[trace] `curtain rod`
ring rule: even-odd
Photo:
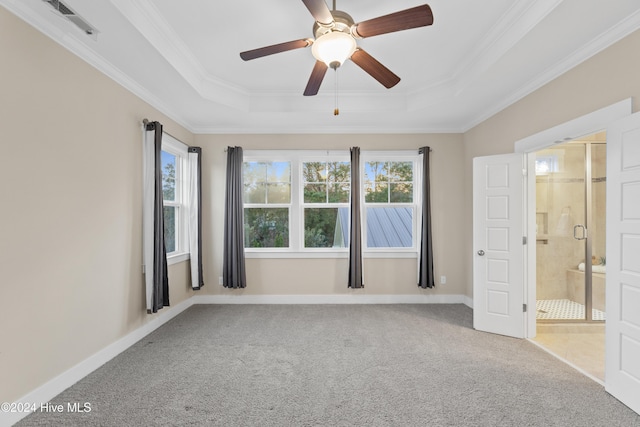
[[[267,151],[280,151],[278,150],[285,151],[298,151],[294,149],[270,149]],[[142,122],[145,128],[150,121],[147,118],[143,118]],[[163,132],[168,134],[168,135],[181,142],[184,144],[185,143],[178,138],[163,130]],[[397,150],[372,150],[375,151],[399,151]],[[323,151],[325,150],[321,150],[309,149],[309,151]],[[341,149],[335,150],[336,149],[328,151],[342,151],[347,149],[339,150]],[[434,150],[429,147],[429,152],[434,152],[432,151]],[[225,148],[223,152],[227,152],[227,148]]]
[[[180,139],[170,133],[165,131],[163,127],[163,133],[165,133],[186,146],[189,146],[189,144],[187,144]],[[142,118],[142,123],[146,130],[147,123],[148,124],[152,122],[146,118]]]
[[[325,151],[329,152],[334,151],[347,151],[350,149],[335,149],[331,150],[313,149],[308,149],[247,149],[250,151]],[[412,149],[387,149],[385,150],[363,150],[366,151],[409,151]],[[227,148],[224,148],[224,152],[228,152]],[[433,152],[433,149],[429,148],[429,152]]]

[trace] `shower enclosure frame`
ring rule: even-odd
[[[592,268],[593,244],[593,187],[592,164],[593,163],[592,154],[591,143],[585,143],[585,212],[586,231],[585,254],[585,322],[597,322],[593,320],[593,272]]]
[[[581,144],[585,146],[584,197],[584,224],[575,224],[573,228],[573,238],[577,240],[585,240],[584,244],[585,264],[584,272],[585,280],[584,300],[585,314],[585,318],[563,319],[536,319],[536,322],[545,324],[556,323],[587,323],[602,324],[606,320],[593,320],[593,268],[591,260],[593,253],[593,226],[594,222],[593,207],[593,191],[592,144],[599,144],[605,145],[607,142],[577,141],[581,138],[576,138],[572,140],[557,141],[556,144],[564,143],[569,144]],[[579,236],[577,227],[581,227],[583,232],[583,236]]]

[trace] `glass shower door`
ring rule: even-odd
[[[558,145],[537,153],[536,171],[537,257],[537,320],[570,321],[587,320],[591,297],[587,293],[587,275],[591,274],[591,261],[587,262],[589,236],[587,208],[587,196],[586,181],[592,165],[587,161],[587,145],[571,142]]]

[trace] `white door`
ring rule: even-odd
[[[607,201],[606,284],[606,365],[605,378],[606,390],[636,412],[640,413],[640,112],[612,124],[607,131]]]
[[[474,306],[473,315],[474,329],[519,338],[524,338],[524,241],[524,181],[525,160],[522,154],[521,153],[474,158],[473,165],[473,296]]]

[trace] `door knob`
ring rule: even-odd
[[[480,256],[484,256],[485,254],[486,253],[482,250],[480,250],[476,253]]]

